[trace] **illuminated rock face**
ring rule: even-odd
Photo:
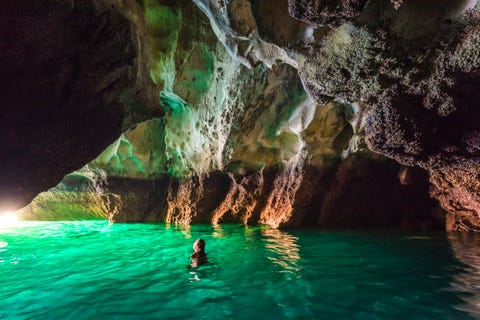
[[[478,230],[480,210],[478,203],[478,127],[477,119],[478,91],[473,89],[478,86],[478,31],[479,19],[477,1],[323,1],[290,0],[288,4],[289,14],[311,25],[305,28],[304,37],[280,36],[281,28],[274,29],[268,19],[257,22],[259,34],[285,50],[287,57],[279,54],[278,58],[297,68],[306,90],[319,104],[337,98],[365,105],[368,113],[364,127],[369,148],[409,166],[419,166],[430,172],[431,192],[449,213],[448,228],[452,230]],[[208,6],[206,1],[197,1],[218,28],[219,37],[234,39],[226,44],[233,48],[241,43],[222,15],[220,6]],[[250,50],[234,52],[247,61],[253,61],[256,57],[267,56],[270,51],[259,45],[258,35],[251,35],[248,40],[252,45]],[[262,13],[255,12],[255,17],[260,21]],[[285,23],[295,26],[291,20],[286,19]],[[251,7],[260,7],[254,0]]]
[[[327,227],[361,227],[384,226],[433,227],[440,219],[430,216],[436,204],[430,202],[425,189],[425,176],[411,186],[403,186],[398,176],[399,164],[367,151],[364,139],[366,108],[364,104],[335,101],[309,93],[318,100],[311,99],[304,87],[308,80],[302,72],[324,68],[343,78],[345,72],[337,68],[348,59],[336,61],[336,55],[340,52],[353,57],[367,47],[369,35],[348,25],[337,29],[317,59],[307,59],[295,51],[314,44],[316,37],[326,37],[329,27],[316,29],[289,16],[287,1],[240,1],[204,3],[200,1],[143,1],[143,7],[146,24],[150,75],[160,92],[161,103],[165,111],[165,118],[144,122],[122,136],[86,167],[68,176],[55,188],[39,196],[22,212],[25,219],[62,219],[61,210],[70,210],[72,219],[92,216],[119,221],[158,221],[174,223],[222,222],[261,223],[276,227],[288,225],[319,225]],[[331,91],[343,85],[343,93],[355,89],[342,78],[329,84]],[[422,199],[426,204],[413,208],[411,198]],[[348,48],[356,36],[364,37],[357,47]],[[269,7],[276,14],[268,15]]]
[[[165,114],[164,119],[142,124],[123,136],[79,174],[107,176],[101,194],[117,207],[99,214],[120,221],[161,221],[181,223],[236,221],[246,223],[263,223],[271,225],[314,225],[344,227],[394,226],[435,227],[442,219],[442,211],[428,197],[429,191],[447,212],[447,228],[451,230],[479,230],[479,128],[478,120],[479,21],[477,1],[388,1],[284,0],[280,1],[212,0],[175,1],[147,0],[142,2],[150,76],[157,88]],[[94,201],[98,195],[90,183],[90,193]]]
[[[57,184],[65,174],[79,168],[93,159],[125,130],[139,122],[162,114],[158,99],[158,90],[150,78],[146,55],[144,36],[145,28],[142,14],[137,1],[52,1],[48,0],[30,1],[7,0],[0,3],[0,75],[0,93],[2,108],[0,132],[0,211],[19,208],[26,204],[37,194]]]

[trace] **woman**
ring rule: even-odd
[[[193,248],[195,252],[189,257],[193,260],[191,266],[193,267],[197,267],[208,262],[207,260],[207,256],[205,252],[205,241],[202,239],[198,239],[194,242],[193,247]]]

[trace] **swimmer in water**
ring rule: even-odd
[[[208,262],[206,253],[205,252],[205,241],[202,239],[198,239],[194,242],[193,247],[194,251],[195,251],[190,257],[192,260],[191,266],[193,267],[197,267]]]

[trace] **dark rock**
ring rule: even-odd
[[[47,205],[67,203],[80,217],[90,205],[98,216],[129,222],[159,221],[172,223],[233,222],[285,226],[438,228],[444,215],[429,195],[429,191],[447,211],[447,228],[453,230],[478,230],[480,132],[479,119],[479,12],[463,12],[473,6],[471,1],[403,1],[375,0],[366,1],[248,0],[217,1],[195,0],[142,2],[148,21],[145,31],[136,1],[100,1],[69,2],[41,1],[29,6],[20,1],[18,7],[7,1],[4,6],[12,13],[1,31],[16,26],[17,38],[6,32],[4,38],[14,44],[0,54],[0,59],[11,61],[18,52],[19,64],[1,66],[7,75],[0,89],[8,104],[1,118],[8,125],[0,129],[2,152],[12,155],[0,177],[11,186],[2,193],[14,198],[12,189],[28,187],[32,195],[60,179],[61,174],[83,165],[126,128],[155,112],[157,95],[148,74],[162,87],[162,102],[167,110],[164,122],[136,127],[84,170],[85,177],[71,175],[32,205],[46,212]],[[148,36],[150,67],[145,63],[144,32]],[[364,135],[370,149],[382,155],[365,150]],[[37,53],[27,60],[29,52]]]
[[[254,32],[256,28],[256,22],[252,15],[250,4],[250,2],[246,0],[232,0],[228,2],[228,13],[231,27],[235,31],[240,35],[247,36]]]
[[[29,1],[7,0],[0,3],[0,96],[2,100],[0,135],[0,210],[16,209],[25,205],[37,194],[57,184],[65,174],[77,169],[93,159],[125,130],[139,121],[161,114],[154,85],[149,78],[144,49],[142,18],[139,5],[134,1],[125,1],[120,4],[115,1],[57,1],[51,0]]]
[[[308,24],[293,18],[288,14],[288,0],[259,0],[252,2],[252,11],[256,21],[258,31],[261,38],[284,48],[292,48],[299,47],[305,40],[306,29],[308,28]]]
[[[116,195],[118,198],[115,210],[113,218],[114,222],[155,222],[164,221],[166,209],[167,192],[169,181],[168,176],[157,179],[135,179],[115,177],[108,178],[108,185],[107,190],[109,195]]]
[[[305,170],[305,174],[303,178],[302,184],[298,191],[295,199],[294,212],[291,219],[286,225],[289,226],[318,226],[321,212],[325,197],[329,193],[335,180],[336,172],[340,161],[338,160],[325,166],[316,166],[308,165]]]
[[[396,227],[420,229],[443,229],[443,224],[442,216],[438,214],[438,204],[429,197],[427,174],[419,169],[409,169],[401,168],[395,162],[370,153],[358,153],[350,156],[338,166],[335,177],[328,191],[323,197],[319,217],[319,225],[325,227],[359,228],[380,227]],[[400,183],[406,181],[404,177],[406,169],[411,179],[407,185]],[[409,170],[416,171],[410,174]]]
[[[321,25],[338,26],[358,16],[369,0],[289,0],[289,12],[291,16],[302,21],[314,24]]]
[[[448,33],[449,44],[429,59],[433,65],[429,67],[417,65],[418,70],[424,70],[400,86],[393,85],[384,92],[375,108],[371,108],[366,127],[366,139],[371,149],[392,158],[403,164],[421,166],[430,172],[432,187],[432,194],[450,214],[450,218],[458,216],[460,220],[456,223],[448,223],[447,228],[457,230],[477,230],[474,226],[480,224],[480,218],[475,223],[474,218],[480,214],[480,203],[476,200],[479,196],[478,189],[480,181],[477,173],[480,159],[479,140],[480,125],[475,119],[479,118],[480,93],[477,89],[480,84],[480,78],[478,74],[480,63],[473,51],[478,50],[478,43],[472,31],[477,30],[479,25],[476,14],[467,26]],[[427,79],[424,74],[430,74]]]
[[[212,220],[212,215],[215,211],[222,203],[227,195],[232,186],[232,180],[226,172],[215,171],[209,174],[208,178],[203,182],[203,192],[201,198],[197,204],[197,215],[193,218],[192,222],[201,223],[210,223]],[[227,214],[227,215],[222,216],[222,222],[235,222],[235,217]]]

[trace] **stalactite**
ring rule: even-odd
[[[255,207],[260,197],[264,182],[262,172],[255,172],[257,173],[243,177],[238,184],[233,174],[229,173],[228,174],[231,180],[231,186],[224,200],[212,214],[212,224],[218,224],[224,215],[228,213],[238,217],[246,226],[250,218],[253,215]]]
[[[305,153],[302,152],[283,165],[280,172],[276,177],[273,183],[273,186],[268,197],[267,202],[261,213],[259,221],[260,223],[269,225],[275,228],[277,228],[280,224],[289,220],[293,212],[293,207],[296,194],[303,180],[303,172],[305,161]]]
[[[166,223],[170,223],[184,225],[189,225],[193,217],[197,216],[197,203],[203,193],[203,177],[190,176],[179,181],[178,187],[175,190],[170,183],[168,190],[167,201],[167,215],[165,221]]]
[[[122,200],[120,195],[110,193],[108,194],[102,195],[100,196],[102,200],[105,210],[108,214],[108,220],[110,224],[114,223],[116,219],[116,215],[120,212],[120,208],[122,207]]]

